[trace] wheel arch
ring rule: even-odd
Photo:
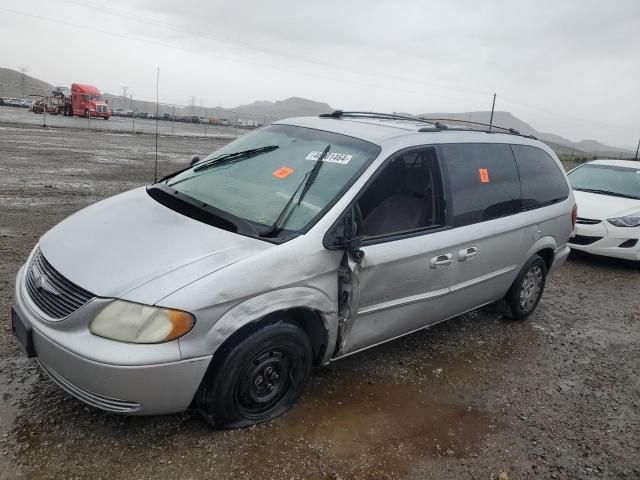
[[[206,341],[209,351],[213,352],[212,363],[228,343],[234,340],[263,324],[277,321],[283,318],[301,327],[308,335],[312,345],[315,365],[325,364],[329,361],[337,336],[338,325],[337,306],[323,293],[317,290],[305,287],[273,291],[266,293],[243,302],[227,312],[214,324],[208,333]]]

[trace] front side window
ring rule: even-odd
[[[591,164],[587,164],[573,170],[569,175],[569,179],[572,185],[575,190],[597,193],[608,195],[640,199],[640,168],[628,168],[610,165]]]
[[[284,125],[269,125],[246,135],[220,149],[191,168],[167,180],[168,186],[185,195],[251,223],[259,235],[272,235],[281,232],[281,237],[305,231],[330,208],[337,199],[380,152],[380,147],[362,140],[338,134],[307,128]],[[222,156],[253,149],[263,149],[260,153],[225,162]],[[327,149],[327,153],[312,183],[307,188],[303,187],[319,157]],[[278,229],[272,228],[278,222]]]
[[[383,165],[372,181],[364,190],[356,203],[357,235],[364,237],[376,237],[393,235],[438,226],[444,223],[444,205],[440,177],[436,162],[435,149],[427,148],[401,153]]]
[[[569,187],[560,169],[552,157],[541,149],[534,146],[512,145],[522,184],[523,209],[535,208],[567,199],[569,193]]]
[[[476,223],[520,212],[521,205],[521,190],[518,172],[510,146],[505,144],[448,144],[440,146],[452,194],[452,208],[453,226],[457,227]]]

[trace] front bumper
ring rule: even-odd
[[[111,412],[144,415],[165,414],[183,411],[189,407],[209,364],[210,357],[205,357],[164,364],[133,366],[110,365],[91,361],[74,354],[49,339],[34,329],[34,344],[38,361],[45,372],[63,389],[80,400],[94,407]]]
[[[624,228],[612,226],[604,220],[600,223],[595,225],[585,225],[577,224],[575,232],[581,242],[592,242],[587,244],[572,243],[576,239],[570,239],[569,244],[571,249],[578,250],[593,254],[623,259],[640,261],[640,240],[631,247],[619,247],[625,242],[640,239],[640,227],[630,228]]]
[[[14,308],[19,317],[32,328],[33,344],[38,361],[44,370],[61,388],[85,403],[110,412],[143,415],[167,414],[183,411],[189,407],[211,360],[211,355],[181,360],[177,342],[149,345],[128,344],[105,339],[91,334],[88,330],[88,316],[92,317],[96,307],[92,303],[100,304],[100,299],[90,302],[62,321],[52,322],[45,320],[31,303],[23,286],[24,267],[19,271],[16,281],[16,299]]]

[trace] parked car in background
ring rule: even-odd
[[[620,160],[595,160],[577,167],[568,173],[578,206],[578,215],[574,238],[570,239],[570,248],[594,254],[632,260],[640,262],[640,162]]]
[[[490,303],[499,302],[507,316],[520,321],[534,312],[543,292],[547,276],[566,261],[576,205],[564,171],[552,149],[537,140],[513,133],[474,131],[392,115],[336,112],[330,115],[281,120],[243,136],[219,150],[156,183],[109,198],[72,215],[41,237],[17,275],[12,321],[14,334],[57,384],[86,403],[115,413],[160,414],[182,411],[194,402],[206,420],[219,429],[243,427],[275,418],[288,410],[300,396],[313,365],[322,365],[429,326]]]

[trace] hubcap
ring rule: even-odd
[[[519,301],[520,299],[520,307],[525,311],[529,311],[535,304],[541,292],[543,279],[543,274],[540,266],[534,265],[527,273],[523,279],[520,290]]]
[[[245,367],[237,386],[236,393],[237,404],[245,416],[261,415],[277,407],[290,389],[295,371],[291,356],[279,349],[271,349],[258,355]]]

